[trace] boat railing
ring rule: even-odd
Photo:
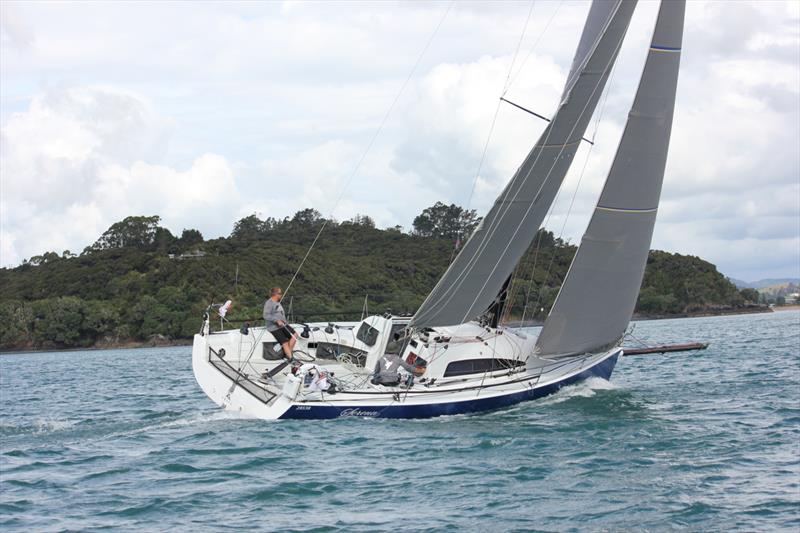
[[[209,363],[233,382],[234,386],[238,386],[264,404],[269,404],[277,395],[258,384],[253,380],[249,374],[238,369],[225,360],[225,352],[223,348],[217,351],[209,346]],[[256,378],[258,376],[251,376]]]

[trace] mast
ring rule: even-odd
[[[513,275],[511,275],[505,281],[499,293],[488,309],[486,314],[489,316],[489,326],[495,328],[499,325],[506,307],[508,298],[508,292],[512,279]]]
[[[501,291],[502,287],[531,243],[553,201],[576,152],[602,92],[631,18],[637,0],[595,0],[592,4],[558,110],[538,141],[456,258],[412,318],[411,325],[417,327],[456,325],[484,314]]]
[[[652,40],[638,89],[613,163],[598,203],[554,305],[537,340],[537,354],[546,357],[566,356],[598,350],[616,344],[623,335],[632,315],[642,281],[649,250],[661,192],[670,138],[681,51],[685,0],[662,0]]]

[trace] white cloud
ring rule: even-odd
[[[14,115],[2,129],[2,151],[0,157],[0,213],[3,234],[2,265],[17,264],[24,258],[47,251],[80,250],[91,243],[112,223],[129,215],[159,214],[166,226],[178,232],[187,226],[215,233],[221,218],[226,224],[241,202],[230,165],[224,157],[213,154],[200,155],[185,172],[155,162],[163,155],[171,123],[158,116],[145,101],[133,95],[100,88],[71,87],[51,90],[34,98],[28,110]]]
[[[159,214],[172,230],[198,226],[208,237],[227,234],[236,218],[254,212],[282,218],[307,205],[345,220],[357,212],[372,215],[380,225],[409,225],[414,216],[437,199],[466,205],[497,102],[529,5],[517,2],[456,2],[384,130],[337,206],[335,200],[448,3],[317,3],[161,4],[3,3],[0,72],[2,136],[1,263],[8,264],[49,249],[79,249],[93,241],[110,223],[130,214]],[[797,275],[800,248],[799,207],[800,8],[796,2],[723,2],[689,1],[673,139],[654,245],[671,251],[700,254],[736,277],[756,276],[759,267],[740,250],[759,250],[763,272]],[[507,97],[548,116],[553,111],[587,8],[586,2],[537,2],[515,67],[525,64]],[[574,242],[579,238],[613,156],[638,78],[658,3],[640,2],[619,58],[602,121],[564,234]],[[542,122],[503,104],[470,206],[485,212],[544,126]],[[585,146],[576,158],[549,225],[560,231],[587,152]],[[547,33],[529,53],[549,22]]]
[[[7,44],[14,47],[19,51],[24,51],[28,49],[32,46],[34,39],[33,33],[31,29],[20,15],[17,6],[15,2],[8,1],[0,3],[0,43]]]

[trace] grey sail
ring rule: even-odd
[[[566,98],[574,86],[589,57],[617,6],[617,2],[605,0],[597,0],[592,3],[570,68],[562,94],[562,101]]]
[[[459,324],[484,314],[498,295],[502,287],[531,243],[553,201],[576,152],[602,92],[631,18],[637,0],[596,0],[592,5],[568,79],[564,95],[556,113],[540,138],[466,244],[413,317],[411,324],[416,327],[429,327]]]
[[[684,0],[662,0],[651,45],[634,102],[613,163],[599,200],[559,294],[537,341],[537,355],[544,357],[558,357],[599,350],[616,343],[624,334],[633,312],[645,269],[660,197],[670,137],[679,67],[685,4]]]

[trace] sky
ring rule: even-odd
[[[308,206],[339,220],[369,214],[380,228],[400,225],[409,230],[416,215],[439,200],[485,213],[544,128],[544,122],[499,101],[500,95],[548,117],[554,113],[589,6],[587,1],[325,2],[4,2],[0,3],[0,266],[13,266],[44,251],[80,252],[115,222],[129,215],[160,215],[163,225],[178,235],[185,228],[199,229],[207,239],[229,235],[235,221],[247,215],[282,218]],[[727,276],[745,280],[800,276],[800,1],[688,1],[675,120],[653,248],[709,259]],[[587,131],[595,146],[583,144],[545,226],[574,244],[579,242],[610,166],[638,83],[659,3],[640,0],[605,95]]]

